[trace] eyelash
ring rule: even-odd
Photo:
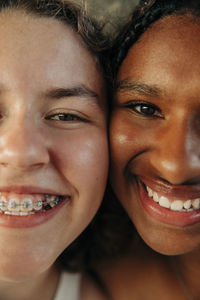
[[[63,122],[87,122],[87,120],[79,116],[72,113],[56,113],[51,115],[45,118],[48,120],[54,120],[58,122],[60,121]]]
[[[161,110],[155,105],[151,103],[140,101],[133,101],[128,103],[124,106],[132,110],[138,114],[148,117],[159,118],[163,118],[163,115]],[[148,109],[148,110],[151,109],[151,111],[141,111],[142,107]],[[138,108],[140,109],[137,109]]]

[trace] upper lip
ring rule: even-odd
[[[46,194],[59,195],[64,196],[69,195],[66,193],[64,194],[54,190],[47,188],[40,187],[34,186],[25,186],[17,185],[13,185],[11,186],[0,186],[0,192],[5,192],[9,193],[10,192],[18,194]]]
[[[150,188],[155,192],[164,196],[169,197],[173,199],[187,200],[190,199],[200,198],[200,184],[192,185],[172,185],[159,179],[152,179],[145,177],[142,176],[138,176],[138,179],[143,183]]]

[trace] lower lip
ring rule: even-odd
[[[26,216],[16,216],[10,215],[0,214],[0,226],[11,228],[28,228],[37,226],[42,224],[46,222],[55,216],[61,209],[65,204],[69,203],[70,199],[65,199],[60,202],[54,207],[44,212],[37,212],[33,214]]]
[[[161,207],[160,205],[156,203],[153,199],[149,197],[143,185],[139,179],[138,181],[140,198],[143,206],[149,215],[155,219],[163,223],[179,227],[183,227],[195,224],[199,222],[200,222],[200,210],[196,210],[191,212],[182,212],[172,211],[166,208]]]

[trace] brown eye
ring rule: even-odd
[[[51,116],[48,117],[48,119],[53,120],[66,122],[79,121],[83,121],[83,119],[78,116],[71,114],[59,113],[61,114],[55,114]]]
[[[139,112],[145,115],[147,115],[151,116],[155,114],[156,113],[156,109],[154,107],[143,105],[138,105],[140,106],[136,106],[135,109]]]
[[[163,115],[160,109],[156,106],[152,104],[148,103],[130,103],[126,106],[129,108],[139,114],[144,115],[142,116],[153,117],[158,117],[163,118]]]
[[[52,115],[51,119],[62,121],[75,121],[80,119],[77,117],[77,116],[69,114],[58,114],[53,116]]]

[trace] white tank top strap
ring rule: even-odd
[[[80,298],[80,288],[81,278],[81,274],[77,273],[74,274],[74,273],[63,272],[60,277],[59,283],[58,286],[54,300],[79,300]]]

